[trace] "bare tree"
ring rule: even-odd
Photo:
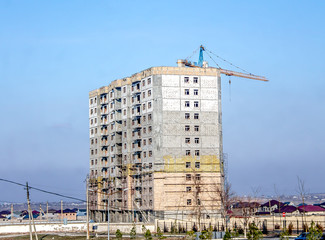
[[[194,189],[191,190],[192,194],[193,203],[192,203],[194,207],[193,208],[193,215],[195,216],[197,224],[198,231],[202,230],[201,229],[202,212],[204,207],[202,203],[202,190],[203,192],[202,186],[203,186],[201,178],[201,174],[197,173],[193,168],[193,172],[195,172],[192,174],[193,186]]]
[[[259,206],[259,204],[257,201],[257,195],[259,191],[259,189],[253,189],[253,196],[247,196],[244,198],[239,198],[239,200],[237,203],[237,207],[239,211],[239,213],[237,213],[241,219],[241,221],[244,227],[244,235],[246,238],[246,234],[252,219],[255,214],[256,213]]]
[[[302,218],[302,224],[304,227],[305,221],[305,203],[307,192],[305,187],[305,183],[304,180],[303,180],[297,176],[298,183],[298,187],[297,191],[301,199],[302,203],[302,211],[303,209]]]
[[[220,202],[220,205],[217,204],[212,206],[215,209],[220,210],[221,217],[223,221],[223,224],[227,230],[228,228],[228,224],[227,224],[230,218],[230,212],[234,203],[235,203],[237,199],[235,193],[233,192],[231,184],[229,183],[227,179],[226,178],[223,184],[223,182],[219,183],[217,182],[213,183],[211,191],[209,195],[213,202]]]

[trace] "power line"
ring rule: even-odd
[[[87,203],[87,201],[83,199],[80,199],[75,197],[69,196],[54,192],[30,186],[27,187],[30,189],[32,189],[41,192],[61,197],[70,199],[75,200],[82,202]],[[27,185],[17,182],[6,179],[0,178],[0,182],[1,181],[9,183],[16,185],[21,186],[25,188],[26,186]],[[121,207],[110,206],[110,209],[117,210],[124,210],[127,208]],[[107,207],[107,205],[103,204],[96,204],[99,206],[103,207]],[[97,194],[100,193],[106,195],[108,194],[102,193],[97,190]]]
[[[86,202],[86,200],[81,199],[74,197],[65,195],[58,193],[53,192],[38,188],[30,186],[29,185],[29,189],[31,189],[41,192],[65,198],[79,201],[84,202]],[[9,180],[0,178],[0,182],[1,181],[13,184],[24,187],[27,187],[25,186],[27,185],[23,184],[13,181]]]
[[[28,186],[29,189],[33,189],[34,190],[52,195],[59,196],[61,197],[79,201],[86,203],[88,202],[85,200],[70,196],[65,195],[58,193],[53,192],[42,189],[36,188],[37,187]],[[134,211],[134,209],[129,209],[126,207],[117,207],[113,205],[111,205],[109,206],[110,210],[123,211]],[[18,182],[17,182],[6,179],[0,178],[0,182],[1,181],[24,187],[25,189],[26,185]],[[106,195],[106,196],[110,194],[106,193],[105,193],[98,191],[100,190],[95,190],[96,194],[100,193],[101,194]],[[103,207],[107,207],[107,204],[103,204],[99,203],[101,204],[95,204],[98,206]],[[170,219],[174,219],[176,220],[177,218],[170,217]],[[155,214],[152,215],[156,216]],[[117,193],[116,191],[115,193]],[[102,209],[104,210],[106,209]],[[144,211],[146,211],[145,209]]]

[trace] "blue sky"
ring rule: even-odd
[[[251,189],[259,187],[264,194],[274,194],[274,184],[280,193],[296,193],[298,175],[302,178],[310,192],[324,192],[324,179],[325,134],[324,125],[325,54],[324,1],[94,1],[4,1],[0,1],[0,84],[2,92],[0,96],[1,112],[0,137],[1,177],[21,182],[29,181],[31,185],[84,199],[84,180],[88,171],[88,92],[112,81],[132,74],[153,66],[175,66],[177,59],[187,57],[202,44],[215,53],[252,73],[267,76],[271,81],[267,83],[232,77],[230,87],[228,77],[223,76],[223,115],[224,151],[228,156],[228,174],[234,190],[240,194],[251,193]],[[25,191],[21,188],[0,182],[0,191],[8,193],[1,196],[0,201],[25,201]],[[32,191],[31,201],[59,199]],[[223,68],[237,70],[222,62],[217,61]]]

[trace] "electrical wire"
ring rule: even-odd
[[[81,199],[74,197],[65,195],[58,193],[53,192],[38,188],[30,186],[27,187],[30,189],[31,189],[41,192],[57,196],[65,198],[79,201],[83,202],[87,202],[83,199]],[[0,177],[0,181],[1,181],[17,185],[19,186],[26,187],[26,186],[27,185],[23,184],[13,181],[1,178]]]
[[[34,189],[34,190],[49,194],[66,198],[80,201],[86,203],[88,201],[81,199],[70,196],[65,195],[49,191],[43,189],[35,188],[37,187],[28,186],[29,189]],[[135,211],[134,209],[130,209],[125,207],[118,207],[110,204],[109,208],[111,209],[109,210],[124,211]],[[26,185],[24,184],[13,181],[1,178],[0,177],[0,181],[1,181],[13,184],[24,187],[25,189]],[[107,208],[107,204],[96,204],[96,206]],[[170,217],[168,219],[179,220],[178,218]],[[152,214],[152,216],[159,217],[159,215],[157,216],[154,211]],[[101,194],[108,195],[107,193],[102,193],[101,191]],[[207,211],[207,210],[204,205],[203,208],[204,209]],[[99,191],[97,190],[96,192],[98,193]],[[103,209],[106,210],[108,209]],[[146,211],[145,209],[144,211]]]
[[[54,193],[56,192],[48,191],[43,189],[35,188],[37,187],[28,186],[29,189],[33,189],[34,190],[52,195],[53,195],[65,198],[79,201],[85,203],[87,203],[87,201],[83,199],[78,198],[71,196],[64,195],[59,193]],[[1,181],[24,187],[25,189],[27,185],[17,182],[6,179],[0,178],[0,182]],[[110,209],[119,210],[125,210],[126,208],[119,207],[113,206],[110,205]],[[98,204],[95,206],[107,207],[107,204]],[[98,190],[95,192],[100,193],[106,195],[107,195],[107,193],[99,192]]]

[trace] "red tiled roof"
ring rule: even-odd
[[[325,211],[325,209],[319,206],[307,205],[303,206],[299,206],[298,208],[300,212],[320,212]]]

